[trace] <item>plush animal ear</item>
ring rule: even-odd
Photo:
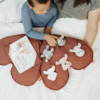
[[[43,52],[45,54],[49,49],[49,45],[47,45]]]
[[[64,35],[62,35],[61,38],[61,40],[64,39]]]
[[[48,72],[47,71],[43,71],[44,74],[48,75]]]
[[[78,43],[78,47],[81,47],[81,43]]]
[[[60,63],[59,61],[54,64],[58,65],[60,64]]]
[[[52,48],[51,51],[52,53],[54,50],[54,48]]]
[[[57,41],[58,45],[61,41],[61,38],[60,37]]]
[[[48,71],[43,71],[44,75],[45,73],[46,75],[51,73],[55,71],[55,66],[51,66],[53,67],[47,70]]]
[[[56,71],[55,70],[55,66],[52,66],[52,72]]]
[[[70,49],[70,52],[74,52],[74,50],[72,49]]]
[[[46,48],[47,51],[49,49],[49,45],[47,45]]]
[[[64,35],[63,35],[58,39],[58,43],[61,42],[61,41],[64,37]]]
[[[46,57],[45,62],[48,62],[48,59]]]
[[[68,57],[68,55],[66,53],[65,56],[66,60]]]
[[[42,54],[41,57],[42,59],[44,56],[44,54]]]

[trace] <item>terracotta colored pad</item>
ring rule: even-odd
[[[68,60],[69,61],[72,63],[72,66],[70,66],[77,70],[79,70],[87,67],[93,60],[93,52],[91,48],[83,41],[78,39],[68,37],[64,38],[68,41],[67,42],[65,46],[64,47],[68,52],[69,55]],[[75,56],[77,55],[75,53],[68,51],[71,49],[72,49],[77,45],[79,44],[77,43],[81,43],[81,48],[85,51],[85,55],[82,57]]]
[[[15,66],[12,67],[12,69],[11,69],[11,75],[12,75],[12,77],[18,83],[25,86],[30,86],[30,85],[33,85],[39,79],[40,76],[40,71],[39,71],[40,70],[40,65],[41,65],[41,63],[38,64],[36,64],[37,63],[39,62],[39,58],[38,58],[38,55],[36,59],[36,62],[35,65],[33,67],[22,73],[22,74],[19,74],[16,68],[15,68]],[[41,62],[41,61],[40,62]]]
[[[0,39],[0,65],[6,65],[10,63],[11,63],[11,61],[9,57],[4,48],[5,46]]]
[[[50,63],[50,62],[45,63],[45,60],[43,60],[43,62],[41,66],[41,75],[43,82],[47,88],[54,90],[58,90],[64,87],[68,81],[69,77],[69,75],[68,70],[64,71],[60,65],[55,65]],[[49,75],[44,74],[43,71],[47,71],[48,69],[52,68],[53,65],[55,66],[55,71],[57,74],[56,80],[54,81],[51,80],[46,77]]]
[[[65,45],[60,47],[60,46],[53,47],[54,49],[54,53],[53,57],[48,61],[52,64],[56,63],[54,62],[60,60],[63,56],[64,58],[65,53],[66,54],[68,55],[68,59],[66,59],[72,63],[72,66],[71,67],[77,70],[84,69],[85,68],[92,62],[93,58],[93,52],[91,48],[83,41],[78,39],[67,37],[63,38],[66,39],[66,44]],[[73,49],[77,44],[78,46],[78,42],[79,44],[80,42],[82,47],[80,48],[84,49],[85,53],[86,54],[82,57],[79,57],[75,55],[76,54],[71,52],[68,50]],[[40,53],[42,54],[47,45],[48,45],[46,41],[44,41],[40,49]],[[59,36],[58,34],[58,36],[56,35],[58,38]],[[45,58],[46,57],[42,58],[45,59]],[[50,48],[52,48],[51,46]]]
[[[66,53],[68,56],[68,51],[63,47],[65,46],[59,47],[61,46],[54,46],[56,47],[50,47],[50,49],[51,51],[51,48],[54,48],[53,56],[52,57],[49,61],[51,64],[55,64],[55,62],[62,58],[62,56],[63,58]],[[43,42],[40,49],[40,53],[43,54],[43,52],[47,45],[48,45],[46,41],[43,41]],[[45,56],[43,59],[45,60]]]
[[[46,87],[48,87],[50,89],[54,90],[58,90],[64,87],[66,84],[68,80],[69,76],[68,70],[64,71],[61,65],[55,65],[55,62],[59,60],[60,58],[64,57],[65,54],[68,54],[67,50],[62,46],[63,47],[55,46],[57,47],[50,47],[50,49],[51,51],[51,48],[54,48],[54,50],[52,58],[47,62],[45,62],[45,57],[41,60],[43,60],[41,67],[41,76],[44,83]],[[55,72],[57,73],[57,77],[55,81],[52,81],[47,78],[48,75],[46,75],[42,72],[45,71],[46,71],[51,68],[52,68],[53,64],[55,67]],[[40,53],[42,54],[47,45],[48,45],[46,41],[43,41],[43,42],[40,49]]]
[[[16,41],[22,37],[26,35],[14,35],[14,36],[9,36],[9,37],[6,37],[0,40],[0,65],[6,65],[9,64],[11,61],[10,58],[9,58],[8,53],[6,53],[6,49],[3,49],[10,44]],[[8,50],[9,49],[9,46],[7,50],[8,50],[7,52],[9,52],[9,50]]]
[[[40,66],[42,61],[41,60],[39,51],[41,43],[41,41],[30,38],[29,39],[32,45],[37,53],[36,62],[35,60],[35,65],[31,68],[21,74],[20,75],[15,67],[14,65],[11,70],[11,74],[14,80],[18,83],[22,85],[29,86],[33,84],[37,81],[40,76],[40,70],[39,72]],[[12,62],[10,59],[9,55],[8,56],[9,50],[9,45],[14,42],[23,37],[24,36],[26,35],[15,35],[17,36],[13,36],[7,37],[1,40],[2,41],[1,44],[2,44],[1,47],[6,52],[3,52],[4,54],[0,56],[0,60],[1,58],[3,62],[0,62],[2,64],[6,64]],[[9,60],[6,61],[5,58],[8,58]],[[7,44],[6,42],[7,40]]]

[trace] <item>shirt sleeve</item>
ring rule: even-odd
[[[22,20],[22,21],[24,28],[25,31],[27,36],[31,38],[42,40],[44,40],[45,34],[45,33],[38,32],[32,29],[32,22],[28,11],[23,9],[21,10]]]
[[[100,8],[100,0],[91,0],[92,5],[90,11],[95,10],[99,8]]]
[[[57,9],[55,16],[52,17],[48,23],[47,26],[52,28],[53,26],[53,25],[58,17],[58,11]]]

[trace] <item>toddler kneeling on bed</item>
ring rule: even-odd
[[[21,10],[22,20],[22,21],[24,28],[25,31],[27,36],[31,38],[42,40],[46,40],[50,46],[55,46],[57,45],[57,41],[55,41],[59,38],[55,37],[57,36],[51,35],[51,29],[58,16],[58,11],[55,5],[51,3],[51,0],[27,0],[27,2],[25,2]],[[45,33],[38,32],[32,29],[32,28],[36,28],[34,27],[45,27],[44,32]]]

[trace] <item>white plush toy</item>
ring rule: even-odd
[[[41,58],[46,57],[45,62],[48,62],[49,58],[50,60],[53,55],[54,49],[53,47],[50,51],[49,49],[49,45],[47,45],[45,51],[44,49],[42,56],[41,54]]]
[[[63,34],[57,41],[57,45],[60,46],[62,46],[66,44],[66,39],[65,41]]]
[[[67,70],[72,64],[71,62],[67,61],[66,61],[68,57],[68,55],[66,53],[65,56],[59,60],[59,61],[54,64],[58,65],[61,64],[61,65],[63,69],[63,70]]]
[[[84,56],[85,52],[82,48],[81,50],[81,43],[77,43],[79,44],[72,49],[70,49],[70,52],[75,52],[75,54],[79,57],[80,57]]]
[[[55,66],[51,66],[53,67],[47,70],[48,71],[43,71],[44,74],[48,75],[47,79],[48,78],[50,80],[55,81],[57,76],[57,73],[53,71],[55,71]]]

